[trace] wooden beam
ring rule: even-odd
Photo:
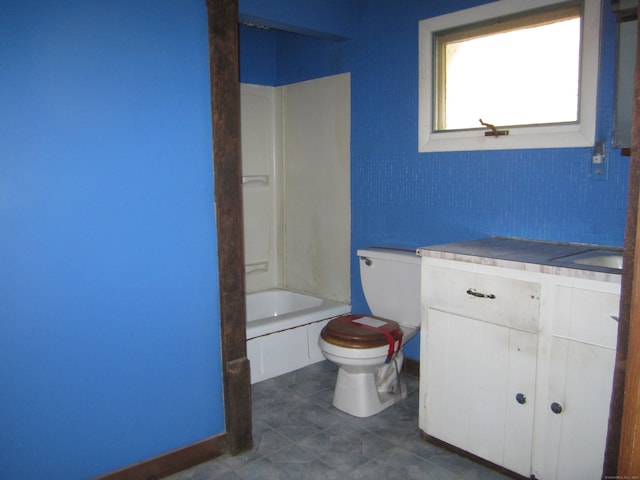
[[[243,221],[241,178],[239,53],[238,48],[238,9],[237,0],[207,0],[212,111],[213,119],[213,136],[215,205],[217,225],[221,330],[225,417],[230,454],[236,454],[252,447],[251,394],[249,362],[246,356],[246,320]]]
[[[626,372],[624,386],[624,400],[622,414],[619,457],[616,475],[620,478],[637,478],[640,473],[640,448],[637,441],[640,430],[640,351],[638,347],[640,343],[640,287],[635,280],[640,278],[640,258],[636,255],[633,262],[629,264],[629,270],[633,270],[633,278],[630,288],[630,310],[628,334],[628,342],[626,362]],[[636,230],[635,242],[636,250],[640,240],[640,231]],[[637,165],[634,169],[637,177],[638,170]],[[640,219],[636,215],[636,226]],[[635,209],[638,210],[638,202]]]
[[[624,251],[624,266],[623,270],[616,361],[606,449],[603,470],[603,478],[629,478],[640,473],[640,447],[636,445],[635,439],[640,427],[640,350],[640,285],[638,281],[640,277],[640,259],[637,254],[639,242],[638,220],[640,199],[640,91],[640,63],[638,59],[640,47],[637,51],[634,79],[633,111],[630,165]]]
[[[640,213],[640,50],[640,37],[639,37],[634,78],[633,114],[631,146],[631,158],[627,215],[627,227],[625,239],[625,267],[627,274],[623,279],[623,292],[628,310],[628,338],[625,347],[625,368],[619,453],[617,469],[615,473],[618,477],[629,478],[640,474],[640,447],[637,443],[637,438],[640,431],[640,349],[640,276],[640,257],[637,253],[640,242],[640,232],[637,227]]]

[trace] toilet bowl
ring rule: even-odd
[[[420,323],[420,260],[414,250],[374,247],[359,250],[361,281],[366,300],[373,314],[348,314],[333,319],[323,328],[318,343],[324,357],[339,367],[334,393],[333,406],[356,417],[368,417],[381,411],[406,397],[406,387],[400,381],[399,373],[404,359],[401,347],[417,334]]]

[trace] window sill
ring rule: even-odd
[[[448,132],[433,132],[420,138],[419,152],[428,152],[464,151],[479,150],[499,150],[522,149],[590,147],[594,145],[595,124],[590,121],[591,125],[572,125],[533,127],[507,127],[503,128],[509,131],[509,135],[499,136],[484,136],[485,130],[479,130]]]

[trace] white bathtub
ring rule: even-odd
[[[318,337],[321,330],[331,318],[351,312],[351,305],[285,290],[275,289],[259,292],[246,295],[247,317],[247,355],[251,364],[251,384],[286,373],[320,361],[324,358],[317,345]]]

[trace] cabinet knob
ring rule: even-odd
[[[515,398],[517,402],[517,403],[521,404],[521,405],[526,403],[527,398],[525,397],[527,396],[522,393],[517,393],[516,397]]]
[[[562,405],[556,402],[553,402],[550,406],[551,411],[555,414],[560,414],[562,411],[563,410]]]

